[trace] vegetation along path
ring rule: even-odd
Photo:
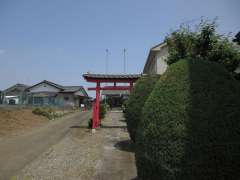
[[[91,112],[78,112],[51,122],[37,129],[35,129],[30,132],[17,137],[8,138],[4,138],[0,140],[0,180],[4,180],[9,179],[25,166],[27,164],[34,160],[37,157],[51,146],[55,144],[63,138],[69,131],[71,127],[76,125],[85,120],[90,118]]]

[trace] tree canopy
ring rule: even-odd
[[[169,57],[167,61],[168,65],[174,63],[181,59],[188,58],[201,58],[205,60],[213,61],[223,65],[230,73],[234,73],[240,62],[240,48],[232,42],[231,42],[227,36],[217,33],[216,28],[217,28],[216,21],[210,22],[206,20],[202,20],[195,30],[191,30],[190,26],[183,25],[177,30],[173,32],[168,36],[166,37],[166,41],[168,45],[169,51]]]

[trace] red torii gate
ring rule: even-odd
[[[100,106],[100,91],[103,90],[127,90],[131,91],[133,87],[133,83],[142,75],[138,74],[125,74],[121,75],[113,74],[93,74],[87,73],[89,74],[83,74],[84,79],[88,82],[91,82],[96,83],[96,87],[92,87],[87,89],[90,90],[96,91],[96,100],[93,105],[92,124],[92,129],[93,129],[97,128],[100,124],[99,112]],[[101,87],[101,83],[113,83],[113,86],[107,86]],[[127,86],[117,86],[117,83],[129,83],[129,85]]]

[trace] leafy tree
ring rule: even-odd
[[[223,65],[230,73],[234,73],[240,62],[240,52],[239,48],[230,41],[226,36],[218,34],[216,30],[217,24],[216,26],[216,21],[211,22],[202,20],[195,30],[191,30],[190,27],[181,25],[179,30],[175,31],[169,35],[166,39],[169,49],[169,57],[167,61],[168,65],[174,63],[181,59],[188,58],[197,58],[202,57],[204,60],[213,61]]]

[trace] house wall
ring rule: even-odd
[[[84,92],[78,91],[74,93],[75,95],[80,96],[84,96],[86,95],[82,93]]]
[[[150,62],[150,64],[147,69],[145,73],[150,74],[156,74],[157,72],[157,59],[154,57],[153,57]]]
[[[155,55],[156,61],[156,66],[155,64],[156,68],[156,74],[160,74],[160,75],[164,73],[167,69],[168,66],[166,61],[168,56],[168,50],[167,46],[163,47],[162,47],[160,51],[156,53],[156,57]]]
[[[78,106],[79,104],[77,98],[79,96],[76,96],[72,93],[61,93],[59,94],[58,94],[57,98],[61,103],[63,106],[71,106],[69,107]]]
[[[166,46],[162,46],[164,47],[157,47],[157,49],[153,49],[151,53],[150,59],[147,61],[149,61],[149,65],[144,69],[144,73],[149,74],[163,74],[166,70],[168,66],[166,62],[168,55],[168,47]]]
[[[76,102],[76,98],[78,98],[78,96],[74,96],[74,94],[72,93],[59,93],[55,96],[42,96],[41,93],[35,93],[37,94],[33,94],[29,95],[29,99],[28,104],[31,105],[49,106],[70,107],[78,106],[79,104],[77,100]]]
[[[38,94],[32,95],[32,94],[28,96],[28,100],[27,104],[30,105],[48,106],[55,106],[60,104],[56,104],[59,102],[57,102],[55,97],[49,96],[50,97],[46,96],[36,95]]]

